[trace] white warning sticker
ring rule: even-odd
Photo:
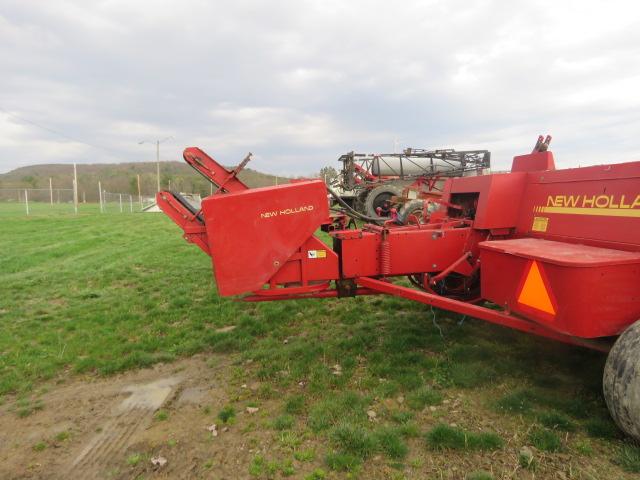
[[[309,250],[308,253],[308,258],[311,259],[326,258],[326,250]]]

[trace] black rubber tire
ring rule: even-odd
[[[405,203],[400,209],[398,213],[398,221],[403,224],[407,224],[407,221],[410,215],[415,215],[422,224],[422,212],[424,205],[424,201],[419,199],[415,199]]]
[[[401,196],[402,192],[400,188],[394,185],[381,185],[371,190],[367,196],[365,202],[365,214],[370,217],[378,217],[376,210],[377,207],[381,207],[385,200],[390,200],[392,196]]]
[[[640,442],[640,319],[627,328],[620,336],[609,353],[605,366],[603,377],[603,389],[605,400],[611,415],[615,422],[624,433]]]
[[[356,197],[354,209],[363,214],[363,215],[367,215],[366,210],[366,200],[368,192],[367,190],[362,190]]]

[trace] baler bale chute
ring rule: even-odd
[[[185,150],[184,159],[218,187],[214,194],[204,199],[198,211],[177,194],[166,191],[158,193],[158,206],[184,230],[184,237],[210,255],[220,296],[243,295],[246,302],[384,294],[401,297],[570,344],[608,352],[603,381],[605,399],[614,420],[625,433],[640,441],[640,200],[640,162],[625,163],[556,170],[553,154],[548,149],[549,139],[540,138],[532,153],[514,157],[511,172],[446,179],[442,196],[425,204],[422,218],[411,215],[403,221],[372,219],[361,228],[347,229],[331,216],[324,181],[313,180],[272,187],[249,189],[236,176],[249,157],[237,168],[229,171],[196,147]],[[329,248],[314,235],[319,228],[329,232],[334,244]],[[393,282],[397,277],[409,277],[413,289]]]

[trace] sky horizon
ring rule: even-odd
[[[286,1],[266,4],[248,1],[86,1],[32,2],[0,0],[0,173],[33,164],[142,162],[155,160],[155,140],[169,138],[161,144],[161,160],[181,160],[182,149],[196,145],[226,165],[237,164],[250,150],[255,155],[249,167],[266,173],[295,176],[311,174],[326,165],[338,167],[338,155],[351,150],[380,153],[409,148],[490,149],[495,170],[507,169],[514,155],[530,152],[538,134],[553,135],[552,147],[558,168],[640,160],[640,5],[630,2],[583,1],[579,2],[417,1],[394,5],[390,2]]]

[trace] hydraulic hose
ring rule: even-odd
[[[326,185],[327,190],[341,206],[347,210],[350,214],[350,215],[360,219],[380,225],[384,223],[384,219],[376,217],[370,217],[366,215],[362,214],[354,209],[350,206],[328,185]]]

